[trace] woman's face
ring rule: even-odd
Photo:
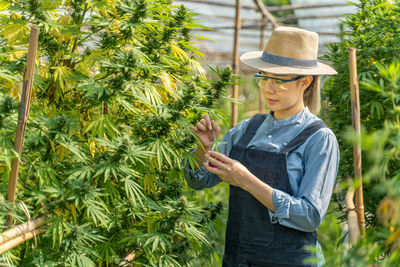
[[[265,78],[261,78],[259,85],[262,89],[264,97],[271,111],[274,111],[274,117],[279,120],[287,118],[299,112],[304,108],[303,97],[304,90],[309,86],[312,81],[312,76],[305,76],[297,80],[288,82],[281,82],[276,80]],[[262,75],[268,76],[273,78],[277,78],[287,80],[298,77],[297,75],[279,75],[268,73],[262,73]]]

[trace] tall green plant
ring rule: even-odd
[[[338,177],[339,180],[345,180],[347,176],[353,176],[353,154],[351,145],[344,142],[345,133],[351,125],[351,116],[348,57],[348,49],[351,45],[357,48],[357,57],[358,77],[361,82],[370,79],[374,79],[377,75],[374,63],[388,64],[399,55],[400,47],[400,31],[398,25],[400,18],[400,4],[384,0],[362,0],[355,4],[358,11],[354,14],[348,15],[343,23],[345,28],[340,42],[329,46],[329,51],[323,58],[331,61],[339,74],[330,79],[325,85],[324,96],[327,101],[330,125],[337,136],[340,144],[341,154],[341,160]],[[391,101],[374,91],[361,91],[360,96],[361,122],[366,132],[372,132],[383,127],[385,120],[393,120],[393,114],[389,111],[393,108]],[[374,214],[378,204],[384,195],[377,192],[371,193],[372,183],[365,188],[365,206],[367,214]],[[368,227],[377,227],[376,216],[366,216]],[[396,163],[392,167],[393,169],[400,168],[400,164]],[[366,166],[365,159],[362,166]]]
[[[382,200],[376,203],[377,209],[366,215],[378,218],[375,227],[367,228],[366,237],[361,239],[359,243],[350,248],[342,245],[340,239],[344,231],[340,228],[334,229],[333,225],[338,223],[336,218],[328,217],[325,227],[325,233],[331,232],[330,239],[337,241],[326,244],[325,257],[328,266],[336,266],[340,265],[347,266],[397,266],[400,261],[400,175],[398,167],[400,152],[400,62],[396,61],[387,66],[378,64],[371,69],[376,72],[374,79],[370,79],[361,83],[362,93],[376,92],[390,107],[387,111],[388,118],[383,123],[382,127],[368,133],[364,132],[360,139],[354,132],[348,132],[346,139],[348,143],[361,142],[365,158],[364,183],[369,189],[365,194],[375,194],[385,196]]]
[[[27,242],[12,251],[4,260],[23,266],[117,266],[128,253],[135,252],[134,262],[146,266],[190,266],[195,258],[210,261],[213,254],[213,242],[206,239],[206,232],[213,232],[213,221],[222,208],[217,205],[204,206],[192,201],[191,191],[185,187],[180,162],[182,157],[192,160],[186,152],[196,141],[189,128],[206,112],[216,117],[223,117],[210,109],[221,98],[225,87],[232,83],[232,70],[214,69],[219,80],[209,82],[198,60],[204,55],[192,45],[191,29],[198,26],[191,13],[183,6],[173,6],[170,1],[126,0],[85,1],[81,0],[16,0],[0,2],[0,34],[1,38],[0,61],[1,96],[0,101],[0,191],[5,195],[10,167],[9,161],[15,154],[12,147],[18,107],[19,85],[23,73],[30,24],[40,25],[38,69],[34,82],[34,98],[28,123],[19,178],[17,198],[27,205],[32,216],[51,214],[46,232],[38,238],[36,249],[33,241]]]

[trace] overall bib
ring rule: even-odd
[[[248,192],[236,186],[230,186],[229,209],[229,214],[227,223],[225,252],[222,267],[255,267],[298,266],[314,266],[304,264],[303,260],[311,257],[315,257],[315,253],[310,252],[303,247],[307,245],[315,246],[317,241],[317,232],[305,232],[286,227],[279,224],[271,224],[268,209]],[[265,118],[266,114],[257,114],[250,121],[246,131],[237,144],[233,146],[229,155],[233,159],[238,160],[253,174],[265,183],[276,189],[292,194],[286,163],[288,154],[300,145],[309,137],[319,129],[326,126],[322,121],[318,120],[310,124],[289,143],[278,152],[268,152],[251,148],[246,148]]]

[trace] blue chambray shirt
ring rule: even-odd
[[[269,210],[271,223],[276,223],[302,231],[311,232],[317,229],[326,213],[328,208],[336,177],[340,157],[338,145],[335,135],[329,128],[322,128],[312,135],[301,145],[289,154],[287,160],[288,175],[293,195],[288,194],[280,190],[274,189],[272,198],[275,209],[275,213]],[[305,107],[302,111],[286,119],[276,120],[271,113],[267,114],[266,118],[248,145],[249,148],[255,148],[266,151],[277,152],[288,143],[307,126],[318,118]],[[185,178],[189,186],[197,190],[212,187],[221,182],[219,177],[209,172],[203,166],[193,171],[187,163],[184,167]],[[250,120],[246,119],[227,132],[221,142],[227,142],[226,151],[221,146],[221,152],[229,154],[232,145],[236,144],[244,133]]]

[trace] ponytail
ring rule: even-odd
[[[304,91],[303,98],[304,105],[307,106],[311,113],[315,115],[319,113],[321,105],[320,102],[320,77],[315,75],[314,74],[313,79],[313,80],[306,90]]]

